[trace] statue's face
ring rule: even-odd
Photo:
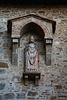
[[[30,43],[32,44],[29,44],[29,51],[33,52],[35,49],[34,43]]]
[[[34,43],[34,37],[32,35],[29,40],[30,43]]]

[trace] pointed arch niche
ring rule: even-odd
[[[56,22],[52,20],[40,17],[40,16],[33,14],[29,14],[31,15],[22,16],[24,17],[19,17],[14,19],[8,20],[8,27],[7,25],[8,29],[8,34],[9,32],[11,37],[12,51],[12,64],[16,65],[17,67],[18,63],[18,53],[16,49],[17,48],[21,47],[21,41],[24,35],[29,34],[28,36],[30,35],[34,35],[35,39],[35,43],[37,41],[41,42],[40,41],[44,42],[43,43],[44,47],[45,63],[47,65],[51,65],[51,52],[53,37],[54,32],[55,34],[55,30]],[[38,41],[37,39],[36,37],[38,37]],[[26,41],[28,41],[27,39],[26,37]]]

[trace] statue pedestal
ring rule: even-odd
[[[35,85],[38,86],[40,77],[40,72],[38,71],[36,72],[24,72],[23,75],[24,84],[27,86],[28,85],[28,81],[34,81]]]

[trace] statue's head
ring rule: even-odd
[[[30,36],[29,41],[29,43],[34,43],[34,37],[32,36]]]

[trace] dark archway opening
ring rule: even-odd
[[[42,38],[44,38],[44,34],[45,35],[43,30],[40,26],[33,22],[26,24],[22,29],[20,33],[20,39],[24,34],[28,33],[32,33],[41,37]]]

